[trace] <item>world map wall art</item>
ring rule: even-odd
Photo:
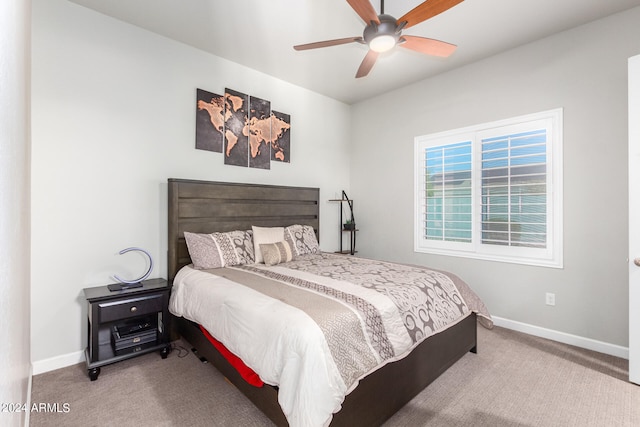
[[[264,169],[270,169],[271,161],[290,163],[290,115],[271,110],[270,101],[265,100],[226,88],[223,96],[197,88],[196,132],[196,149],[224,153],[224,164]]]

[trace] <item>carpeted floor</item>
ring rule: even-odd
[[[565,345],[501,328],[490,330],[478,327],[478,354],[468,354],[423,391],[386,423],[384,427],[401,426],[529,426],[572,426],[589,427],[640,426],[640,387],[627,382],[628,361],[621,359]],[[97,381],[89,382],[84,363],[35,376],[33,380],[32,403],[59,403],[60,412],[33,412],[30,416],[30,426],[270,426],[271,422],[210,365],[201,363],[190,351],[187,343],[177,340],[175,349],[165,361],[154,353],[104,367]]]

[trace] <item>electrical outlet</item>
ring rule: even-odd
[[[546,293],[546,305],[553,306],[555,306],[555,294],[553,293]]]

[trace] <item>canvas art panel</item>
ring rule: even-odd
[[[225,109],[223,96],[200,89],[197,89],[196,131],[196,149],[211,151],[221,153],[223,146],[224,124]]]
[[[291,119],[289,114],[282,113],[277,111],[273,111],[271,117],[272,121],[271,128],[272,135],[271,150],[271,160],[289,163],[290,161],[290,137]]]
[[[264,169],[270,169],[270,163],[271,131],[270,102],[256,97],[250,96],[249,141],[249,167]]]
[[[248,126],[249,104],[249,96],[240,92],[230,89],[225,89],[225,121],[224,144],[224,163],[227,164],[247,167],[249,163],[249,135]]]

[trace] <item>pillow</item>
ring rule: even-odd
[[[284,240],[284,227],[260,227],[252,226],[253,236],[253,244],[255,252],[254,258],[256,263],[262,263],[263,259],[260,247],[261,244],[274,243],[279,242]]]
[[[201,234],[188,232],[184,232],[184,235],[187,246],[194,268],[199,269],[218,268],[223,266],[223,261],[219,252],[215,241],[210,234]]]
[[[285,228],[285,240],[291,245],[294,255],[295,256],[319,253],[319,245],[313,227],[306,225],[292,225]]]
[[[263,257],[264,263],[268,266],[276,265],[281,263],[290,261],[293,259],[293,255],[290,244],[285,241],[280,241],[280,242],[264,244],[260,244],[260,249]]]
[[[184,234],[188,249],[194,268],[201,269],[217,268],[242,264],[254,263],[254,254],[252,230],[242,231],[238,230],[229,232],[222,233],[218,232],[209,234],[204,234],[184,232]]]

